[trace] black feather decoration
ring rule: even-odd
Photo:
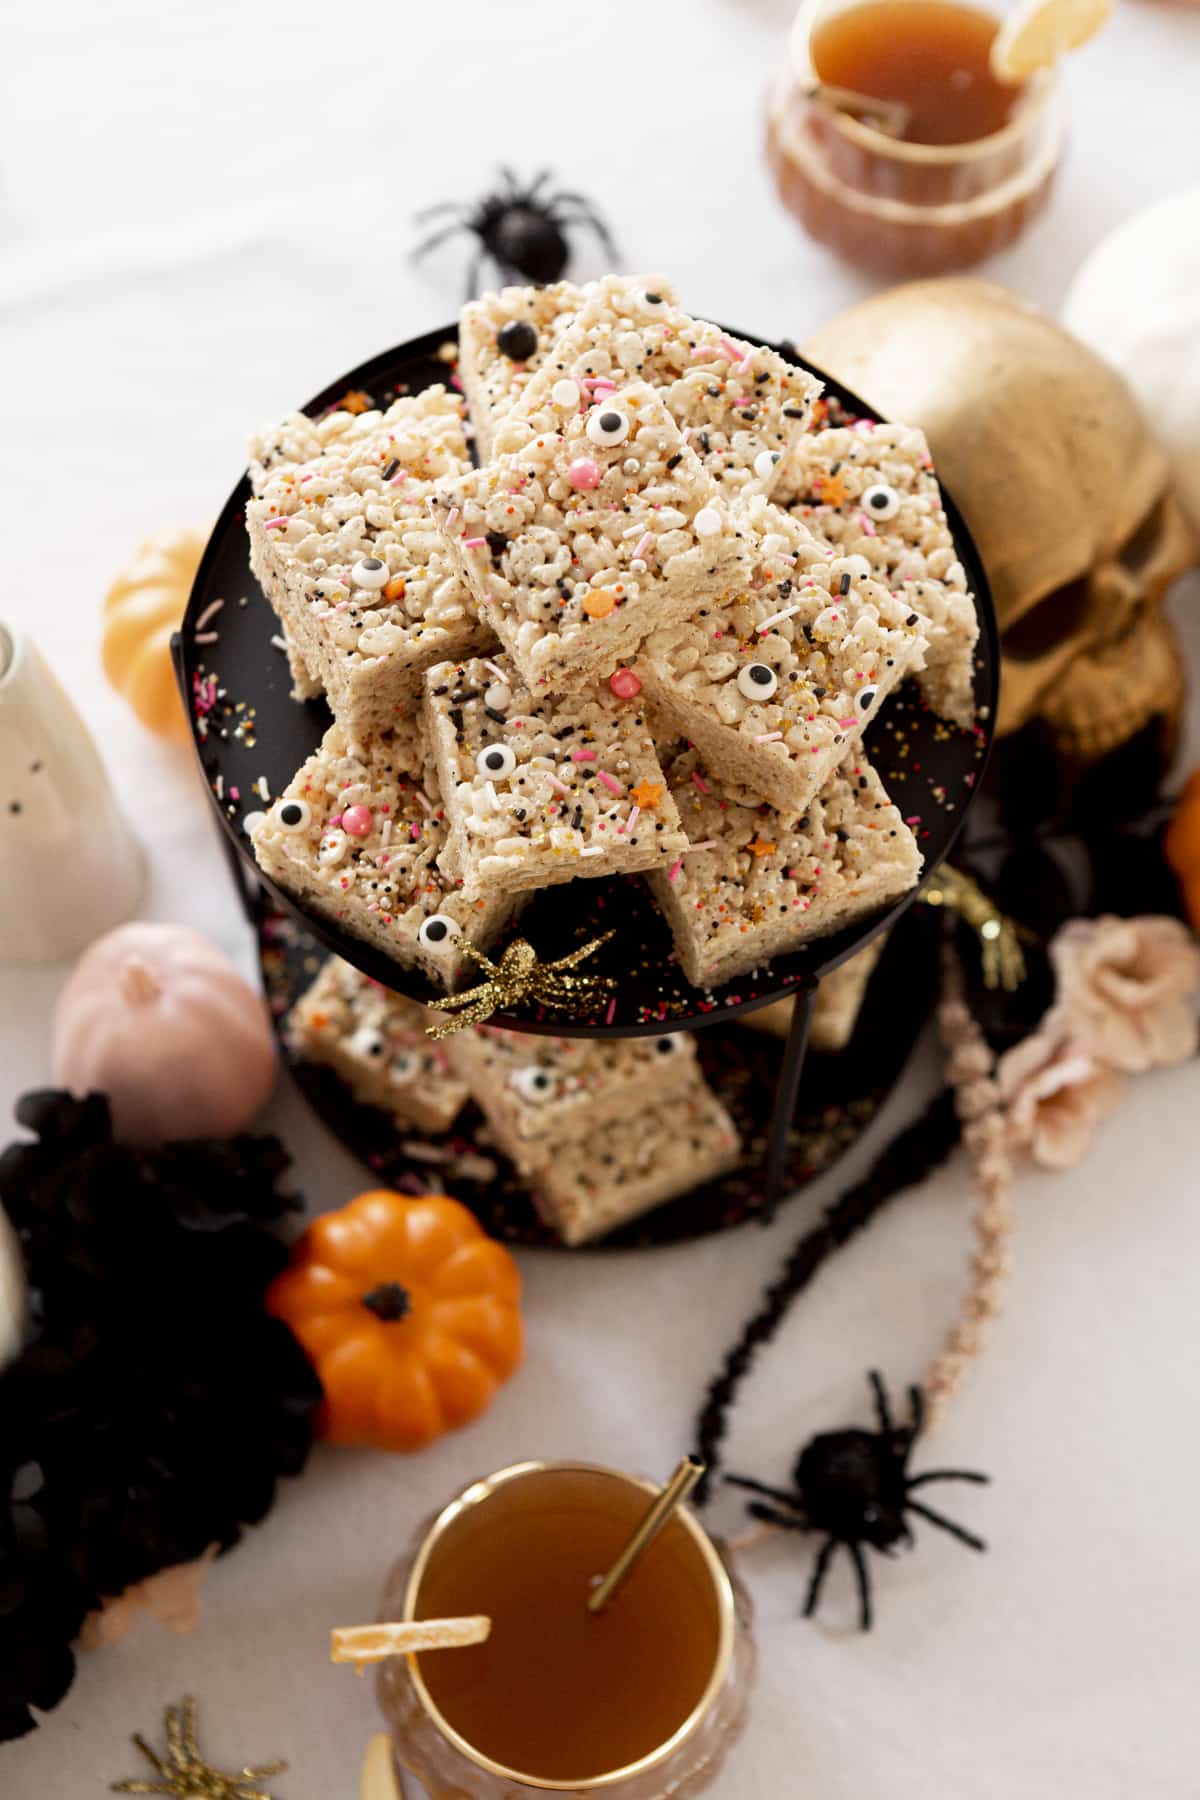
[[[107,1101],[44,1091],[24,1097],[16,1115],[36,1135],[0,1155],[0,1196],[25,1258],[29,1290],[27,1337],[22,1353],[0,1376],[0,1740],[34,1728],[32,1712],[56,1705],[73,1678],[71,1644],[88,1609],[165,1567],[194,1559],[215,1542],[224,1550],[271,1508],[279,1475],[299,1473],[311,1444],[311,1416],[322,1395],[306,1359],[286,1327],[263,1311],[263,1290],[288,1258],[273,1228],[300,1203],[277,1186],[290,1161],[277,1139],[248,1137],[137,1150],[113,1142]]]

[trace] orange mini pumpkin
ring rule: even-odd
[[[111,685],[122,695],[145,727],[157,735],[184,741],[189,735],[188,719],[176,686],[170,648],[171,636],[179,627],[206,542],[206,532],[187,527],[163,529],[144,542],[129,565],[116,577],[105,598],[101,648],[104,671]]]
[[[471,1213],[458,1202],[441,1194],[409,1198],[389,1189],[362,1193],[343,1209],[319,1217],[297,1241],[290,1265],[267,1290],[267,1309],[291,1328],[311,1360],[326,1394],[318,1429],[333,1443],[408,1451],[419,1449],[479,1416],[521,1361],[523,1346],[519,1273],[509,1252],[486,1235]]]
[[[1192,774],[1181,793],[1165,838],[1165,850],[1167,861],[1179,880],[1190,922],[1200,932],[1200,768]]]

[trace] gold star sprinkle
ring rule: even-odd
[[[160,1757],[138,1733],[131,1740],[151,1765],[158,1779],[131,1779],[112,1784],[112,1791],[127,1794],[172,1796],[177,1800],[272,1800],[258,1784],[287,1768],[282,1760],[259,1766],[246,1765],[235,1774],[226,1774],[205,1763],[197,1744],[197,1715],[195,1699],[186,1696],[181,1707],[168,1706],[165,1710],[167,1754]]]
[[[760,840],[757,836],[745,847],[757,858],[773,854],[777,848],[776,843]]]
[[[663,791],[663,784],[644,779],[631,789],[632,798],[640,809],[647,810],[655,808],[661,799]]]

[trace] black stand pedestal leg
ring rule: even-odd
[[[765,1191],[761,1223],[770,1222],[783,1195],[788,1161],[788,1143],[809,1037],[816,992],[814,987],[796,996],[781,1069],[777,1085],[766,1154]]]

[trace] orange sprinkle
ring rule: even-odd
[[[370,395],[361,390],[350,390],[344,397],[340,404],[340,409],[355,414],[360,414],[373,408],[373,402]]]
[[[601,619],[608,617],[614,610],[616,602],[612,594],[602,589],[589,594],[583,603],[583,610],[590,618]]]
[[[663,793],[663,784],[643,779],[631,789],[632,798],[641,810],[649,810],[656,807]]]
[[[763,841],[757,837],[746,846],[755,857],[760,857],[776,853],[777,845],[773,842]]]
[[[819,478],[818,485],[822,502],[837,508],[844,505],[848,497],[843,476],[839,473],[838,475],[823,475]]]
[[[404,576],[396,575],[386,585],[384,591],[385,597],[389,600],[394,601],[404,597],[406,589],[406,582]]]

